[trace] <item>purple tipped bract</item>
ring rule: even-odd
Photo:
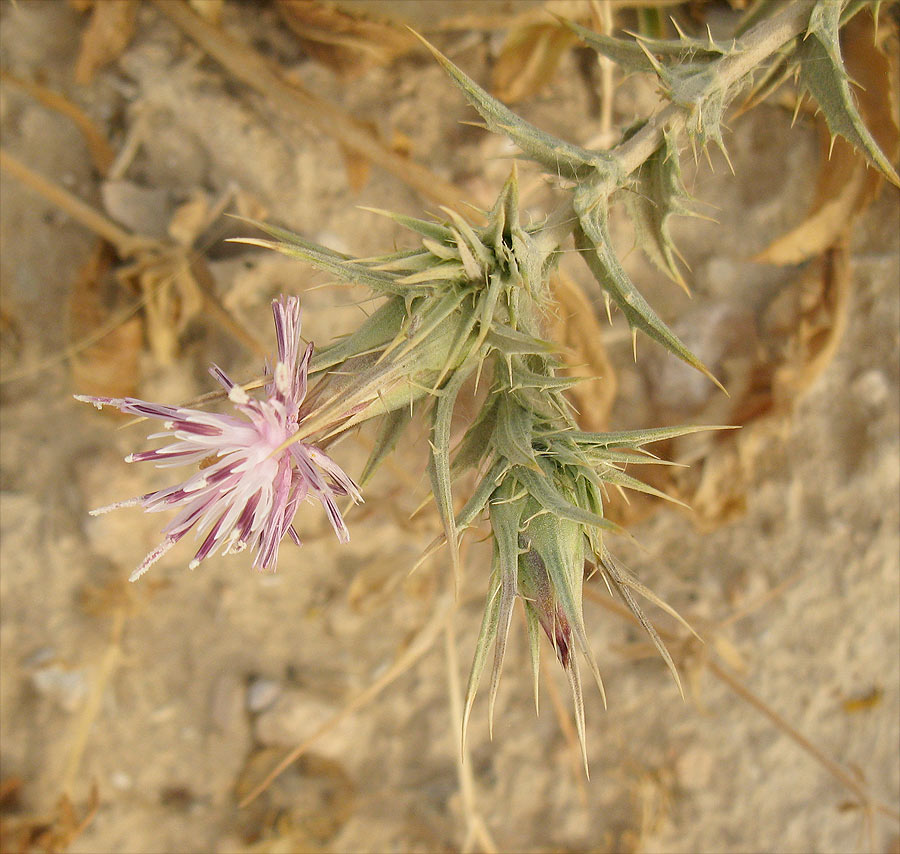
[[[286,535],[299,545],[301,541],[292,523],[298,504],[308,497],[320,501],[341,543],[350,537],[334,498],[347,495],[355,502],[362,502],[357,484],[327,455],[313,445],[298,441],[279,451],[279,447],[298,431],[298,411],[307,391],[307,373],[313,346],[300,347],[300,302],[295,296],[273,301],[278,357],[263,400],[254,399],[214,364],[209,372],[227,390],[229,399],[241,417],[153,403],[131,398],[120,399],[80,396],[76,398],[99,407],[112,405],[123,412],[163,420],[164,431],[149,438],[167,438],[171,443],[157,449],[130,454],[126,462],[153,461],[160,467],[197,464],[200,468],[180,484],[92,511],[93,516],[126,506],[140,506],[150,512],[178,510],[176,517],[163,529],[164,539],[129,577],[133,582],[193,528],[204,539],[190,564],[191,569],[222,547],[224,554],[255,549],[254,568],[275,570],[280,543]]]

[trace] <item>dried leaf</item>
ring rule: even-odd
[[[219,24],[224,6],[224,0],[188,0],[188,4],[198,15],[214,25]]]
[[[210,208],[208,196],[202,190],[195,190],[187,201],[178,206],[170,218],[167,229],[169,235],[175,242],[184,247],[190,247],[194,245],[196,240],[209,225],[209,216]]]
[[[277,7],[287,25],[299,38],[306,52],[317,61],[347,77],[357,77],[373,65],[386,65],[415,47],[416,41],[409,32],[392,24],[371,20],[365,14],[353,14],[330,5],[302,0],[277,0]]]
[[[865,157],[850,143],[839,137],[829,144],[829,131],[823,120],[821,125],[823,155],[815,199],[806,220],[773,243],[754,259],[760,262],[785,265],[800,263],[823,252],[841,238],[875,197],[883,181],[882,174],[869,166]],[[897,94],[891,91],[892,69],[887,54],[877,46],[874,20],[870,14],[859,14],[849,21],[842,32],[847,71],[858,84],[856,99],[863,121],[881,150],[892,161],[900,154],[900,135],[893,112]]]
[[[752,259],[760,263],[784,265],[798,264],[825,251],[851,224],[872,195],[872,188],[881,183],[881,176],[873,170],[869,170],[864,159],[860,157],[849,143],[842,139],[836,139],[830,160],[826,158],[829,145],[827,128],[822,131],[823,160],[819,175],[817,197],[806,219],[796,227],[775,241]]]
[[[179,337],[192,319],[200,314],[204,303],[203,296],[191,269],[182,258],[176,257],[172,259],[164,259],[143,271],[139,278],[140,285],[145,298],[145,318],[148,342],[157,360],[162,364],[172,364],[179,350]]]
[[[142,323],[139,317],[131,317],[94,343],[73,355],[71,362],[74,386],[88,394],[109,394],[119,398],[135,394],[139,377],[139,356],[142,345]],[[122,307],[115,305],[118,288],[109,288],[113,254],[108,244],[99,241],[73,287],[67,306],[68,343],[79,341],[104,327]]]
[[[761,325],[763,329],[762,356],[751,369],[752,376],[742,397],[734,402],[729,421],[744,425],[744,429],[718,439],[691,468],[667,473],[675,478],[675,492],[692,507],[692,519],[704,530],[715,528],[743,514],[746,507],[746,496],[760,461],[771,456],[772,447],[782,444],[793,405],[830,364],[843,337],[852,287],[848,250],[841,245],[830,250],[796,282],[789,283],[770,305]]]
[[[555,25],[543,23],[512,28],[508,33],[492,73],[492,89],[496,97],[508,103],[515,103],[538,93],[552,78],[563,54],[576,40],[574,34]]]
[[[93,4],[90,21],[82,36],[80,48],[75,68],[75,80],[80,85],[88,85],[98,69],[115,60],[126,48],[134,35],[137,9],[137,0],[105,0]]]
[[[568,395],[575,403],[578,412],[577,421],[584,431],[602,431],[608,427],[609,414],[616,396],[617,386],[616,375],[602,342],[603,333],[593,306],[580,287],[560,269],[552,281],[553,294],[560,307],[551,337],[566,346],[564,375],[585,378],[569,390]]]
[[[837,246],[825,254],[820,265],[820,275],[807,281],[806,293],[800,293],[800,311],[792,325],[794,334],[789,340],[783,362],[775,368],[772,387],[773,406],[778,410],[786,410],[822,373],[834,357],[846,327],[852,282],[849,251],[846,246]]]
[[[118,270],[117,277],[126,287],[140,291],[143,299],[145,328],[148,342],[155,357],[161,364],[171,364],[179,351],[179,337],[191,321],[205,311],[255,351],[260,346],[232,318],[215,296],[212,277],[202,258],[198,256],[189,260],[189,250],[161,246],[139,252],[134,263]]]
[[[841,705],[844,711],[850,714],[866,711],[879,705],[883,699],[884,695],[884,689],[880,686],[875,685],[864,694],[851,697],[842,701]]]
[[[61,852],[67,850],[94,819],[100,804],[98,788],[95,782],[92,787],[84,815],[80,817],[68,795],[64,794],[60,797],[51,815],[4,815],[0,831],[0,850],[13,852]],[[14,805],[19,786],[16,777],[3,782],[4,795],[9,799],[2,806]]]

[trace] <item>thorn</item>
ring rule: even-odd
[[[830,140],[828,155],[828,159],[830,162],[832,155],[833,149],[837,138],[837,134],[832,134]]]
[[[673,243],[671,247],[672,250],[681,263],[687,268],[688,272],[692,273],[692,268],[684,256],[678,248],[676,244]],[[712,218],[699,215],[700,214],[692,214],[696,217],[710,221],[714,221]],[[689,288],[685,282],[684,286],[689,296],[692,296]]]
[[[727,151],[727,149],[720,141],[719,147],[723,154],[725,158],[730,170],[732,175],[735,177],[736,173]]]
[[[803,103],[803,96],[804,95],[800,94],[797,99],[791,122],[791,127],[792,129],[799,115],[799,113]]]
[[[632,342],[633,357],[635,364],[637,360],[636,346],[637,334],[637,330],[636,326],[631,328]]]
[[[463,760],[465,757],[465,746],[467,739],[467,735],[470,716],[474,704],[475,694],[473,691],[470,695],[467,693],[462,723],[460,744]]]
[[[638,40],[637,44],[642,49],[655,72],[658,77],[663,81],[664,68],[657,59],[642,41]]]
[[[608,292],[604,290],[603,293],[605,305],[606,312],[609,324],[612,325],[611,310],[611,298]]]

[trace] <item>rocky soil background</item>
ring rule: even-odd
[[[285,544],[277,575],[256,575],[242,556],[211,560],[189,573],[187,548],[172,553],[134,586],[125,579],[158,540],[162,519],[130,510],[94,518],[87,510],[164,484],[166,472],[124,464],[148,431],[74,402],[73,392],[124,394],[177,403],[211,390],[208,362],[249,380],[272,344],[269,302],[280,293],[302,294],[306,337],[324,345],[360,322],[366,292],[334,285],[298,262],[222,240],[248,228],[223,212],[270,219],[336,249],[364,257],[409,244],[409,236],[363,207],[439,215],[438,204],[340,142],[333,122],[307,120],[226,70],[153,3],[19,2],[0,3],[2,366],[0,545],[0,809],[3,850],[119,851],[898,851],[900,785],[900,210],[896,188],[884,188],[839,240],[825,240],[815,259],[795,266],[751,260],[804,219],[822,180],[817,121],[776,99],[731,120],[727,144],[736,175],[715,155],[711,165],[684,154],[687,185],[711,219],[681,220],[675,233],[690,268],[691,300],[632,252],[628,271],[732,392],[731,402],[643,339],[633,363],[627,326],[561,313],[561,332],[584,362],[608,357],[617,388],[594,383],[579,401],[584,414],[619,428],[693,422],[745,424],[739,433],[665,449],[692,468],[662,484],[694,506],[692,513],[640,502],[612,507],[639,543],[616,542],[616,552],[645,583],[690,619],[704,645],[656,611],[686,685],[686,701],[596,580],[587,583],[586,622],[610,697],[587,695],[589,781],[580,769],[563,676],[545,654],[540,716],[534,714],[524,632],[514,628],[490,741],[483,697],[474,705],[467,762],[460,768],[456,698],[467,673],[486,588],[489,554],[475,537],[465,549],[466,583],[448,623],[444,555],[407,574],[440,526],[432,507],[412,515],[427,493],[425,429],[419,428],[366,490],[366,504],[349,515],[352,543],[339,547],[321,513],[300,512],[301,550]],[[489,205],[511,168],[511,146],[469,123],[476,117],[436,64],[396,24],[404,14],[473,78],[498,87],[528,119],[580,144],[609,135],[597,62],[574,45],[536,47],[551,29],[545,16],[521,49],[510,48],[543,4],[428,4],[429,20],[411,20],[411,4],[321,6],[199,1],[191,12],[277,66],[282,77],[355,119],[386,150],[421,164],[476,205]],[[615,78],[614,125],[647,115],[657,100],[651,80]],[[689,26],[730,27],[737,12],[725,2],[668,9]],[[538,218],[552,207],[554,188],[520,163],[525,215]],[[285,755],[331,721],[334,725],[249,805],[238,805]],[[121,230],[104,244],[51,188],[82,200]],[[333,448],[344,469],[359,472],[374,434],[366,429]],[[562,268],[602,308],[602,300],[572,252]],[[395,23],[389,30],[340,29],[359,13]],[[635,26],[633,3],[619,2],[616,23]],[[81,126],[47,97],[50,90],[79,111]],[[616,237],[626,248],[632,239],[626,219],[616,215]]]

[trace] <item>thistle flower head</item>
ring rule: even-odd
[[[355,502],[362,501],[357,485],[328,455],[310,443],[294,442],[282,450],[282,445],[298,431],[313,345],[302,347],[300,339],[300,302],[295,296],[273,301],[278,357],[262,400],[253,398],[214,364],[209,372],[224,387],[239,416],[206,412],[185,407],[151,403],[139,399],[75,396],[98,407],[114,406],[122,412],[162,420],[164,429],[149,438],[166,438],[170,443],[156,449],[127,455],[126,462],[154,461],[158,467],[197,465],[199,469],[177,485],[94,510],[93,516],[126,506],[141,506],[151,513],[175,508],[179,513],[163,530],[164,539],[130,576],[134,581],[193,528],[203,541],[190,564],[191,569],[221,548],[227,554],[250,548],[256,550],[254,568],[275,570],[279,546],[286,535],[299,545],[301,541],[292,523],[298,504],[309,496],[321,502],[341,543],[350,537],[334,498],[347,495]]]

